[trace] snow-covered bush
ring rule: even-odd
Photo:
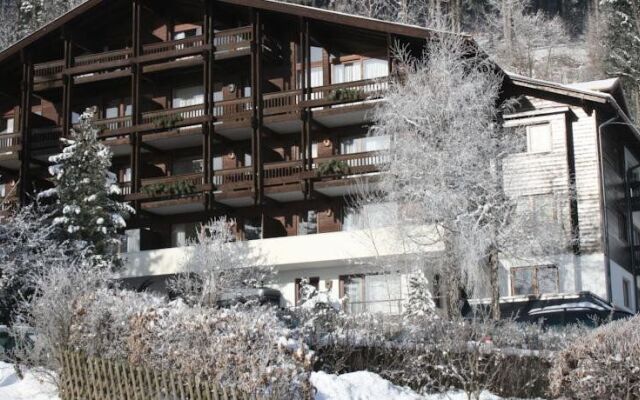
[[[547,373],[550,366],[550,357],[554,351],[565,348],[572,339],[585,332],[579,327],[562,330],[546,330],[536,325],[507,322],[494,322],[488,318],[477,318],[473,320],[455,320],[424,318],[407,319],[399,317],[368,314],[351,315],[337,314],[332,329],[320,334],[307,336],[310,346],[316,353],[316,367],[330,373],[341,373],[366,369],[377,373],[396,384],[410,386],[419,391],[428,393],[445,391],[452,387],[464,390],[473,398],[486,389],[505,396],[528,397],[540,397],[546,393],[548,386]]]
[[[635,399],[640,398],[640,315],[626,321],[614,321],[595,330],[586,337],[582,337],[557,355],[550,373],[551,389],[554,396],[560,396],[564,398],[585,400],[594,399]]]
[[[76,315],[75,306],[77,300],[111,284],[112,276],[108,269],[98,270],[90,260],[81,254],[74,256],[68,256],[57,259],[50,259],[46,270],[34,271],[30,280],[34,283],[34,294],[20,304],[19,312],[13,324],[14,332],[18,339],[17,358],[23,363],[29,365],[44,366],[53,371],[59,371],[59,352],[71,348],[71,329]]]
[[[255,393],[273,398],[303,398],[308,392],[308,379],[313,357],[296,330],[289,329],[278,317],[274,308],[254,306],[239,306],[227,309],[210,308],[202,306],[188,306],[180,300],[169,302],[148,295],[121,291],[102,290],[84,297],[76,304],[72,338],[75,349],[91,355],[127,360],[134,365],[143,365],[162,370],[170,370],[215,381],[227,386],[235,386],[248,393]]]
[[[246,287],[257,287],[269,281],[274,273],[273,268],[264,264],[260,256],[253,254],[245,247],[235,243],[235,235],[232,228],[235,222],[222,217],[210,221],[198,228],[196,238],[187,244],[193,247],[193,251],[183,260],[181,267],[182,273],[177,275],[169,281],[170,289],[188,303],[194,305],[204,305],[211,306],[216,304],[222,294]]]

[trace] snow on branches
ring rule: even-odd
[[[237,243],[233,227],[236,221],[230,221],[223,217],[211,220],[198,228],[196,238],[187,244],[191,247],[181,266],[181,273],[173,278],[169,283],[171,289],[190,304],[207,305],[214,305],[221,295],[242,288],[258,287],[267,282],[275,272],[273,268],[265,264],[260,255],[255,254],[245,243]]]
[[[108,148],[98,140],[98,130],[92,124],[95,110],[89,109],[80,116],[79,126],[71,130],[70,139],[65,138],[61,139],[66,146],[61,153],[50,157],[50,162],[55,163],[48,169],[55,182],[55,187],[39,194],[40,199],[55,198],[53,225],[57,226],[60,236],[69,240],[80,249],[90,247],[97,260],[109,262],[117,259],[118,242],[117,237],[118,232],[126,227],[125,218],[134,211],[129,205],[117,201],[113,196],[121,193],[114,174],[110,171],[112,154]]]

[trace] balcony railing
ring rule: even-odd
[[[304,172],[304,168],[301,160],[294,161],[264,164],[264,177],[266,185],[276,185],[290,183],[293,181],[298,181],[302,178],[301,174]]]
[[[141,190],[145,197],[152,198],[181,197],[195,194],[201,190],[203,182],[203,173],[188,174],[164,177],[150,178],[141,180]]]
[[[39,148],[52,147],[56,147],[59,145],[62,132],[62,127],[43,127],[41,128],[34,128],[31,130],[31,134],[33,141],[35,147]]]
[[[216,190],[229,191],[234,191],[247,190],[252,189],[254,177],[252,167],[243,167],[243,168],[224,170],[214,171],[213,176],[213,183]]]
[[[388,87],[388,81],[385,79],[367,79],[311,88],[310,99],[302,104],[313,107],[333,105],[337,104],[358,102],[377,99],[381,97]]]
[[[9,134],[0,134],[0,152],[4,152],[17,151],[20,149],[21,139],[21,133],[13,133]]]
[[[130,58],[132,54],[132,50],[127,48],[127,49],[118,50],[103,52],[101,53],[84,55],[75,57],[74,62],[74,66],[84,66],[97,64],[104,63],[108,63],[120,61]]]
[[[213,43],[216,53],[226,53],[249,49],[253,37],[252,32],[253,31],[252,26],[246,26],[238,28],[221,31],[214,34]]]
[[[189,106],[148,112],[142,114],[141,120],[143,124],[152,124],[157,127],[162,128],[169,128],[188,120],[204,116],[204,104],[198,104]]]
[[[143,46],[142,54],[145,55],[159,54],[172,52],[176,52],[197,47],[200,47],[204,45],[204,36],[200,35],[182,39],[164,42],[149,44]]]

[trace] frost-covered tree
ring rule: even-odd
[[[236,239],[233,229],[235,222],[222,217],[211,220],[198,228],[196,238],[188,243],[189,249],[188,254],[181,264],[181,272],[170,281],[169,287],[188,303],[194,305],[215,305],[221,294],[244,288],[258,287],[269,280],[274,271],[270,266],[264,265],[263,261],[259,255],[255,255],[242,243],[236,243]]]
[[[70,139],[65,138],[61,139],[66,146],[61,153],[50,157],[49,161],[55,164],[48,168],[55,182],[55,188],[40,193],[39,198],[55,198],[53,225],[57,227],[60,239],[69,241],[79,248],[90,248],[96,262],[109,264],[118,260],[118,232],[126,227],[125,218],[134,211],[130,206],[115,199],[120,192],[115,175],[109,171],[112,155],[110,149],[98,140],[98,130],[92,124],[95,110],[90,109],[81,115],[79,126],[71,130]]]
[[[436,307],[432,297],[429,282],[423,270],[421,269],[416,269],[418,270],[409,277],[408,288],[408,298],[403,311],[404,315],[409,318],[418,318],[433,317],[436,313]]]
[[[429,42],[424,56],[417,60],[401,49],[397,53],[400,75],[390,86],[383,102],[375,109],[370,135],[389,137],[391,144],[389,161],[378,166],[382,169],[381,189],[386,195],[385,201],[397,202],[399,208],[398,229],[420,244],[442,244],[443,252],[435,261],[424,260],[424,265],[431,264],[441,274],[450,314],[460,310],[457,300],[461,287],[470,295],[491,294],[494,316],[498,317],[500,257],[525,259],[550,254],[565,248],[570,239],[559,221],[547,218],[548,210],[531,207],[515,193],[507,193],[504,186],[510,183],[504,168],[510,154],[522,152],[523,136],[502,128],[501,117],[504,107],[499,105],[503,77],[490,62],[466,42],[453,35]],[[430,226],[434,237],[411,233],[414,226]]]
[[[1,309],[0,322],[7,324],[18,303],[30,297],[36,289],[36,284],[34,277],[46,270],[53,264],[66,259],[67,248],[64,243],[60,243],[55,236],[55,229],[50,224],[50,215],[40,210],[34,205],[29,205],[21,209],[11,218],[0,224],[0,311]]]
[[[599,14],[605,23],[603,35],[603,43],[606,50],[604,54],[605,71],[608,75],[621,77],[626,87],[636,118],[640,113],[640,3],[635,0],[601,0],[602,9]]]

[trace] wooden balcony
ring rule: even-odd
[[[55,60],[34,65],[34,82],[37,90],[60,85],[52,85],[52,81],[61,81],[63,73],[74,75],[76,83],[102,79],[106,77],[98,77],[110,69],[112,74],[120,69],[129,67],[132,61],[133,53],[131,48],[122,49],[78,56],[74,58],[72,67],[65,70],[64,60]],[[204,36],[200,35],[183,39],[143,45],[141,54],[135,61],[146,64],[167,61],[182,61],[186,57],[195,56],[210,48],[204,41]],[[226,30],[215,33],[212,46],[216,59],[222,59],[250,54],[252,35],[252,25]]]
[[[213,191],[216,201],[232,206],[245,206],[253,204],[254,188],[254,176],[252,167],[239,168],[214,171],[211,185],[205,184],[203,174],[199,173],[143,179],[141,183],[142,188],[140,193],[131,193],[131,183],[120,183],[125,200],[137,200],[156,203],[147,207],[165,207],[168,201],[172,201],[171,206],[200,203],[204,192]],[[354,184],[352,178],[378,172],[380,164],[386,162],[388,155],[382,152],[367,152],[314,159],[312,170],[305,170],[301,160],[271,163],[264,164],[264,179],[265,195],[278,201],[295,201],[303,198],[301,181],[310,180],[321,185],[325,189],[333,187],[338,188],[328,193],[341,193],[344,188]],[[343,170],[321,173],[322,165],[329,162],[339,163]]]
[[[21,148],[21,138],[22,134],[19,132],[15,133],[5,134],[0,134],[0,154],[4,153],[19,152]]]
[[[41,149],[45,149],[58,148],[60,144],[60,138],[62,134],[62,127],[43,127],[41,128],[33,128],[31,131],[32,145],[34,150]]]

